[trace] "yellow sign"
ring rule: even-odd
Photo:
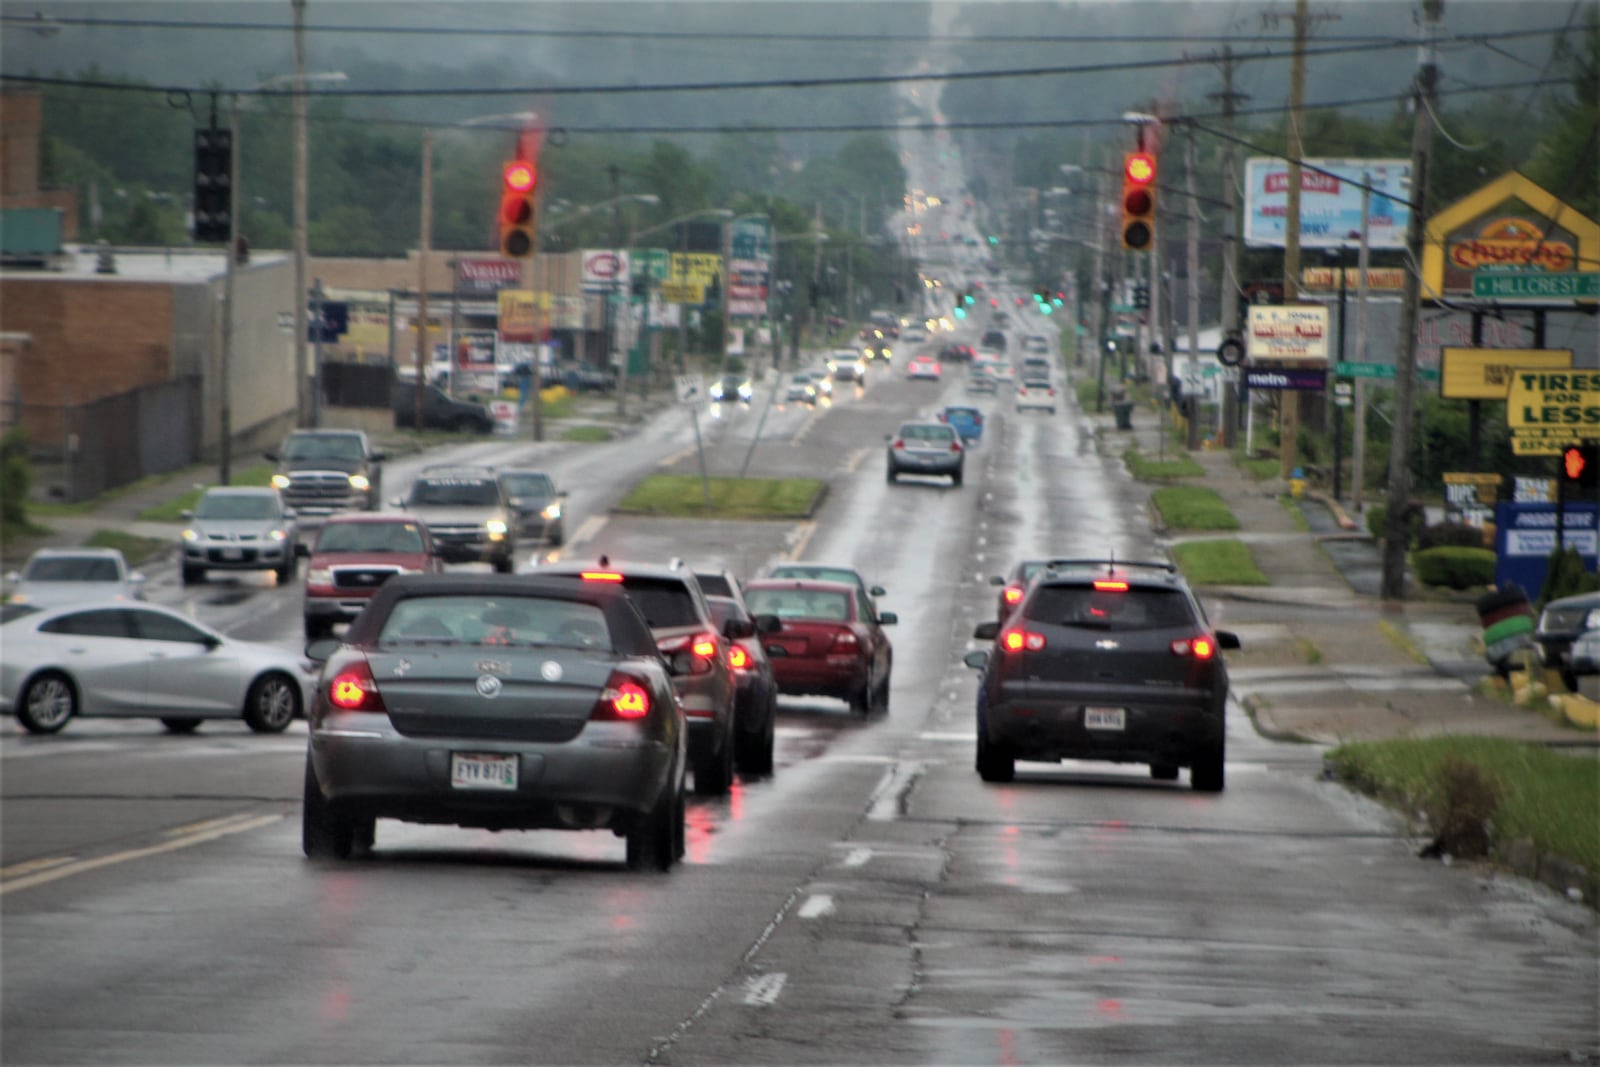
[[[674,281],[661,282],[657,289],[663,302],[677,304],[699,305],[705,302],[705,287],[698,283],[685,283]]]
[[[1427,219],[1421,278],[1421,299],[1432,302],[1452,294],[1471,298],[1473,273],[1490,270],[1542,273],[1592,269],[1593,262],[1600,261],[1600,225],[1519,173],[1510,171]]]
[[[1600,436],[1600,371],[1560,371],[1528,370],[1518,368],[1513,374],[1507,398],[1507,424],[1512,433],[1514,453],[1520,455],[1558,454],[1565,445]]]
[[[669,282],[687,283],[708,287],[721,278],[723,272],[722,255],[715,253],[685,253],[675,252],[670,255]]]
[[[1447,399],[1505,399],[1514,371],[1522,369],[1540,369],[1557,370],[1571,368],[1573,353],[1569,350],[1485,349],[1454,347],[1444,347],[1441,356],[1441,397]]]
[[[1342,276],[1347,293],[1354,294],[1360,287],[1360,272],[1358,268],[1308,267],[1302,269],[1302,290],[1339,290]],[[1367,277],[1369,289],[1384,291],[1399,291],[1404,288],[1405,268],[1368,268]]]
[[[548,317],[552,295],[546,291],[502,290],[497,293],[498,305],[498,332],[502,340],[521,341],[535,341],[538,332]]]

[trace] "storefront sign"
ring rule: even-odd
[[[1326,361],[1328,355],[1329,308],[1318,305],[1250,305],[1249,310],[1248,355],[1252,363],[1291,360],[1313,360]]]
[[[1252,367],[1245,370],[1245,384],[1249,389],[1277,390],[1321,391],[1325,388],[1326,371],[1322,369],[1300,369],[1296,368],[1266,369]]]
[[[1520,455],[1558,454],[1566,445],[1600,435],[1600,371],[1551,371],[1518,369],[1513,373],[1507,397],[1507,425],[1512,434],[1514,453]]]
[[[1507,395],[1514,371],[1518,369],[1543,369],[1558,370],[1572,367],[1572,350],[1491,349],[1444,347],[1441,353],[1442,372],[1440,396],[1446,399],[1504,399]]]
[[[478,292],[491,292],[515,287],[521,283],[522,267],[520,261],[510,259],[488,258],[456,259],[456,288],[461,291]]]

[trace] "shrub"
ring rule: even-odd
[[[1417,552],[1412,559],[1419,578],[1426,585],[1448,587],[1454,589],[1469,589],[1487,585],[1493,582],[1496,554],[1490,549],[1454,546],[1440,546]]]
[[[23,525],[27,523],[26,504],[31,478],[31,474],[27,459],[26,439],[20,428],[13,428],[0,442],[0,519],[7,525]]]
[[[1375,537],[1381,539],[1385,537],[1387,520],[1387,504],[1376,504],[1367,509],[1366,520],[1368,531]],[[1425,524],[1425,513],[1422,504],[1412,502],[1408,507],[1408,526],[1409,532],[1407,548],[1415,546],[1419,535]]]
[[[1416,546],[1420,551],[1443,546],[1485,548],[1483,529],[1476,526],[1460,523],[1441,523],[1422,528],[1417,534]]]
[[[1538,601],[1541,606],[1552,600],[1567,596],[1596,591],[1600,591],[1600,575],[1586,571],[1577,549],[1570,545],[1560,549],[1553,549],[1548,558],[1545,579]]]
[[[1452,755],[1441,760],[1426,793],[1423,805],[1436,838],[1426,851],[1464,858],[1478,858],[1488,854],[1490,842],[1490,823],[1499,807],[1502,790],[1498,782],[1468,759]]]

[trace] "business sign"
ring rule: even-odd
[[[494,331],[473,331],[456,331],[454,347],[454,370],[467,373],[491,373],[495,370],[496,335]]]
[[[670,255],[669,279],[674,282],[695,284],[707,289],[715,287],[720,289],[723,266],[722,256],[714,253],[693,252],[689,253],[675,252]]]
[[[456,290],[471,292],[493,292],[517,287],[522,281],[522,264],[518,260],[494,258],[455,259]]]
[[[1246,387],[1251,389],[1268,390],[1321,391],[1326,387],[1326,371],[1322,369],[1303,369],[1293,368],[1275,369],[1247,368],[1244,373]]]
[[[1520,270],[1501,272],[1482,270],[1471,275],[1473,298],[1533,302],[1569,303],[1577,299],[1600,299],[1600,273],[1527,271]]]
[[[1329,308],[1319,305],[1250,305],[1249,310],[1248,355],[1252,363],[1292,360],[1328,360]]]
[[[1501,400],[1506,398],[1514,371],[1520,369],[1536,369],[1558,370],[1571,368],[1573,355],[1570,350],[1488,349],[1444,347],[1441,352],[1441,397],[1447,399],[1484,399]]]
[[[1507,396],[1507,424],[1512,434],[1513,453],[1519,455],[1558,455],[1565,446],[1600,436],[1600,371],[1545,371],[1518,369],[1513,372]]]
[[[1373,189],[1368,208],[1368,247],[1394,250],[1405,247],[1405,233],[1410,214],[1410,161],[1403,159],[1311,159],[1304,161],[1319,169],[1300,168],[1300,247],[1320,248],[1358,245],[1362,226],[1362,183]],[[1245,244],[1256,247],[1284,247],[1287,230],[1289,167],[1285,159],[1251,158],[1246,169]]]
[[[1423,299],[1432,300],[1453,297],[1470,298],[1481,291],[1492,295],[1478,297],[1513,303],[1569,302],[1587,298],[1582,293],[1592,282],[1551,283],[1556,289],[1570,286],[1578,291],[1565,298],[1553,293],[1540,276],[1575,274],[1600,259],[1600,225],[1519,173],[1509,172],[1428,218],[1426,227],[1421,277]],[[1503,275],[1504,280],[1488,280],[1488,275]]]
[[[662,302],[672,304],[682,304],[698,306],[705,302],[705,289],[703,285],[690,282],[667,281],[660,284],[659,291]]]
[[[670,254],[667,249],[652,248],[632,250],[633,261],[631,265],[633,272],[638,276],[647,278],[656,286],[670,278]]]
[[[1349,293],[1358,292],[1361,282],[1361,271],[1356,268],[1316,267],[1302,267],[1301,290],[1338,291],[1342,287]],[[1398,293],[1404,289],[1406,271],[1402,268],[1370,268],[1366,271],[1368,291]]]
[[[1586,570],[1593,572],[1600,561],[1600,507],[1593,503],[1569,503],[1559,510],[1554,504],[1501,502],[1495,506],[1496,584],[1502,587],[1514,582],[1526,590],[1537,591],[1543,586],[1549,556],[1557,544],[1556,530],[1559,514],[1562,546],[1577,549]]]
[[[586,292],[607,292],[616,287],[626,290],[630,285],[629,256],[627,250],[583,250],[582,255],[581,289]]]
[[[1469,472],[1445,472],[1443,476],[1447,520],[1464,522],[1481,528],[1488,526],[1493,517],[1493,508],[1498,501],[1499,491],[1503,480],[1501,474]]]
[[[498,312],[497,331],[501,342],[531,342],[537,339],[549,317],[552,296],[548,291],[503,290],[498,293]]]

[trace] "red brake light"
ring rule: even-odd
[[[1024,589],[1020,586],[1012,585],[1005,588],[1002,595],[1004,600],[1007,604],[1013,605],[1019,603],[1024,594]]]
[[[854,652],[859,646],[855,633],[847,628],[842,628],[835,635],[833,641],[834,649],[850,652]]]
[[[1113,592],[1127,592],[1129,588],[1128,582],[1119,580],[1098,579],[1093,582],[1093,587],[1096,591]]]
[[[328,686],[328,700],[337,708],[347,711],[387,711],[379,693],[368,662],[365,658],[361,658],[336,675]]]
[[[581,579],[587,581],[618,583],[623,582],[623,575],[617,572],[599,571],[584,571],[579,573]]]
[[[903,439],[895,439],[891,447],[896,450],[900,450],[905,448],[905,444]]]
[[[1191,639],[1178,639],[1171,642],[1171,651],[1175,654],[1181,656],[1192,656],[1198,660],[1210,660],[1216,655],[1216,644],[1209,636],[1202,635]]]
[[[1027,631],[1023,629],[1009,629],[1001,635],[1002,646],[1008,651],[1014,652],[1023,651],[1039,651],[1045,648],[1046,642],[1043,634]]]
[[[620,671],[612,671],[591,714],[592,720],[629,721],[646,717],[652,711],[652,700],[649,690],[634,677]]]
[[[743,647],[735,645],[730,648],[729,662],[734,669],[749,669],[751,662],[750,657]]]
[[[692,640],[691,649],[695,656],[703,658],[711,658],[715,656],[717,651],[717,643],[714,635],[708,634],[699,634]]]

